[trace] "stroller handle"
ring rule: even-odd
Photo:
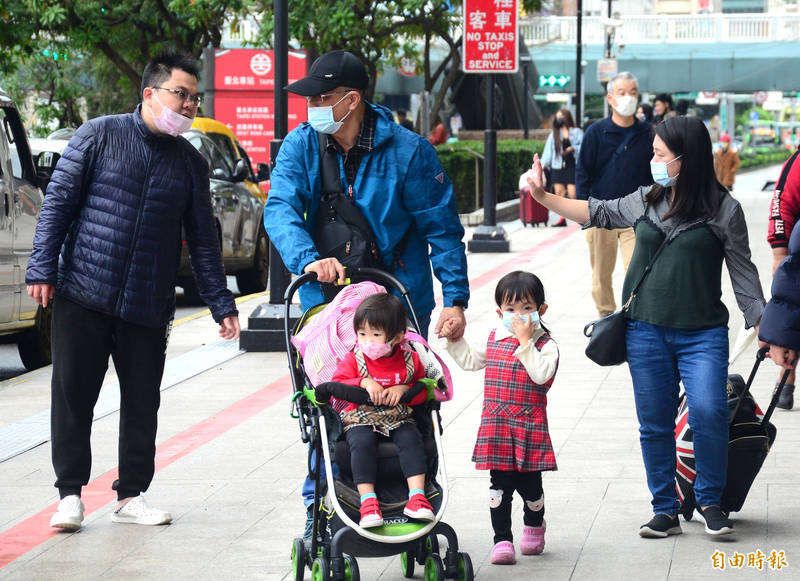
[[[406,285],[393,275],[380,269],[365,267],[347,267],[346,274],[348,278],[348,285],[351,279],[359,279],[368,280],[388,286],[390,286],[399,292],[409,307],[409,311],[412,318],[412,322],[417,330],[420,329],[419,321],[409,296],[409,292]],[[288,316],[290,305],[295,294],[301,285],[317,280],[317,273],[313,272],[307,272],[295,279],[287,288],[284,294],[284,303],[286,310],[286,314],[285,321],[287,321],[286,330],[288,343]]]

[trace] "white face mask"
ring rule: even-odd
[[[344,121],[353,110],[349,110],[345,116],[339,121],[334,121],[333,108],[344,100],[350,94],[348,93],[339,101],[333,105],[329,106],[311,107],[307,107],[308,115],[308,121],[314,130],[320,133],[327,134],[335,134],[342,126]]]
[[[615,98],[617,104],[614,107],[615,111],[620,115],[626,117],[632,116],[636,112],[638,101],[636,97],[628,95],[616,97]]]

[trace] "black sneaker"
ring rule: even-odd
[[[734,533],[732,522],[718,506],[710,506],[704,509],[697,507],[697,511],[702,519],[705,521],[705,529],[708,534],[715,535],[722,535]]]
[[[783,388],[777,403],[776,407],[787,410],[793,409],[793,396],[795,387],[794,385],[786,384]],[[775,389],[777,391],[777,385]]]
[[[656,514],[649,522],[641,526],[639,530],[639,536],[646,538],[664,538],[673,535],[681,534],[682,532],[677,516],[671,517],[665,514]]]

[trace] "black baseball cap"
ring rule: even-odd
[[[342,50],[336,50],[324,54],[317,58],[311,66],[308,76],[285,87],[287,91],[303,96],[313,96],[321,94],[340,86],[362,90],[366,89],[369,83],[369,78],[362,62],[352,53]]]

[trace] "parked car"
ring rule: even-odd
[[[182,135],[203,155],[208,163],[211,195],[226,274],[235,274],[240,293],[248,294],[266,290],[269,268],[269,245],[263,222],[265,195],[255,182],[249,182],[248,178],[253,177],[247,156],[231,160],[209,135],[197,129],[192,129]],[[184,245],[178,284],[184,288],[185,300],[195,304],[201,301],[191,268],[188,252]]]
[[[46,162],[41,156],[33,157],[19,112],[10,96],[0,89],[0,205],[0,303],[0,341],[17,343],[20,357],[25,367],[31,370],[51,363],[50,331],[51,309],[44,309],[27,295],[25,280],[25,272],[32,249],[35,229],[42,203],[45,189],[59,156],[55,153],[48,154]]]

